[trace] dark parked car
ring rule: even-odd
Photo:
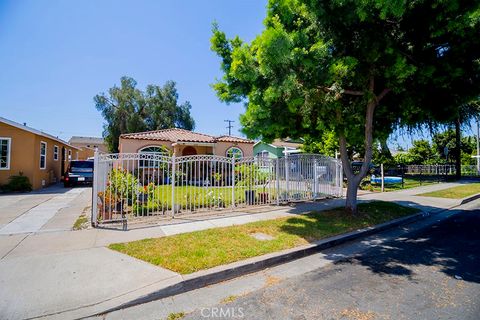
[[[92,184],[93,180],[93,174],[94,162],[89,160],[84,161],[71,161],[69,166],[64,176],[64,186],[69,187],[74,186],[80,184]]]

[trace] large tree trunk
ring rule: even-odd
[[[347,188],[346,201],[345,206],[347,211],[353,214],[357,213],[358,212],[357,199],[358,190],[361,180],[362,179],[355,179],[358,177],[354,175],[350,180],[347,176]]]
[[[365,123],[365,150],[364,161],[358,174],[354,174],[347,152],[347,144],[344,132],[339,133],[340,154],[345,174],[347,178],[347,187],[346,202],[345,206],[346,210],[354,214],[358,213],[357,198],[358,188],[363,178],[365,177],[369,170],[372,157],[373,131],[373,119],[375,108],[383,97],[391,90],[385,88],[380,95],[374,97],[367,105]],[[374,80],[371,76],[369,88],[371,94],[374,94]],[[341,118],[341,113],[337,113],[337,117]]]
[[[455,151],[455,177],[457,180],[461,179],[461,135],[460,118],[457,118],[455,122],[455,142],[456,146]]]

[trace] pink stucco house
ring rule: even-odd
[[[208,155],[244,157],[249,157],[253,156],[253,149],[254,141],[234,136],[218,136],[218,137],[177,128],[169,129],[135,133],[121,134],[119,141],[119,153],[161,152],[163,148],[167,148],[170,152],[176,156],[204,155]]]

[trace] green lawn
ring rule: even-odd
[[[418,194],[416,195],[418,196],[437,197],[444,198],[461,199],[473,195],[480,193],[480,183],[472,183],[441,190],[426,193]]]
[[[162,267],[184,274],[265,254],[306,244],[312,241],[361,228],[367,227],[418,212],[414,209],[387,202],[371,202],[359,204],[359,213],[355,216],[348,214],[341,208],[290,217],[255,222],[243,225],[212,229],[152,239],[147,239],[125,243],[110,244],[109,248]],[[272,236],[273,240],[260,241],[252,237],[252,233],[262,233]]]
[[[429,180],[425,181],[425,180],[414,179],[410,178],[404,178],[404,182],[403,187],[401,183],[397,184],[385,184],[385,192],[394,191],[413,188],[423,186],[430,185],[436,183],[436,182]],[[371,187],[371,191],[378,192],[382,191],[381,190],[381,184],[372,184]]]

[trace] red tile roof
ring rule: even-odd
[[[237,137],[229,136],[221,136],[217,138],[206,134],[198,133],[187,130],[176,128],[171,128],[173,129],[168,129],[135,133],[123,134],[120,137],[124,139],[151,140],[177,142],[186,142],[209,143],[214,143],[218,141],[224,142],[243,143],[255,143],[250,140]]]
[[[253,144],[254,142],[254,141],[247,139],[242,138],[233,136],[229,136],[225,135],[216,138],[216,141],[223,142],[242,143],[249,143]]]

